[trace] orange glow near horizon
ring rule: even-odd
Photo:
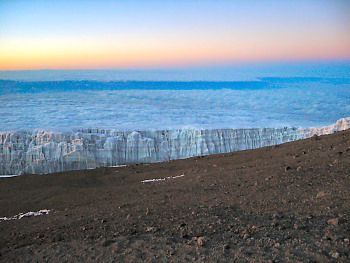
[[[346,45],[331,43],[328,46],[332,47],[332,53],[326,51],[327,46],[324,42],[322,46],[307,46],[285,43],[282,45],[272,45],[266,42],[254,43],[254,41],[247,41],[242,43],[231,43],[224,45],[220,43],[214,43],[187,45],[183,43],[174,44],[164,43],[153,44],[151,43],[140,45],[121,45],[117,43],[102,45],[95,43],[91,45],[81,45],[74,43],[49,44],[45,43],[40,45],[35,43],[25,46],[18,45],[2,46],[0,54],[0,70],[53,69],[110,69],[153,68],[216,64],[225,63],[248,62],[274,61],[285,60],[321,60],[323,59],[342,60],[350,58],[349,50]]]
[[[0,70],[72,69],[142,69],[215,65],[245,62],[325,60],[350,60],[350,19],[348,15],[350,4],[330,0],[308,1],[296,1],[292,3],[282,3],[268,0],[252,5],[244,1],[231,2],[218,0],[214,3],[210,2],[180,1],[110,2],[91,1],[88,6],[84,1],[54,1],[47,2],[38,0],[33,3],[16,1],[0,2]]]

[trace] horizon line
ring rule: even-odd
[[[158,67],[128,67],[122,68],[118,67],[112,68],[75,68],[49,68],[27,69],[0,69],[0,72],[11,71],[67,71],[74,70],[78,71],[101,70],[105,70],[136,71],[151,71],[158,70],[160,71],[175,70],[214,69],[227,68],[239,66],[247,66],[270,65],[289,65],[293,64],[297,65],[304,64],[341,64],[345,64],[350,63],[350,57],[345,59],[322,59],[300,60],[278,60],[256,61],[244,61],[229,63],[222,63],[218,64],[214,63],[213,64],[197,65],[182,65]]]

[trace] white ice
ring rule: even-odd
[[[174,179],[179,178],[185,176],[183,173],[182,175],[176,176],[170,176],[165,178],[153,179],[149,179],[141,181],[141,183],[149,183],[163,181],[171,179]]]
[[[30,217],[34,216],[34,217],[43,215],[47,215],[52,210],[44,209],[37,212],[34,212],[20,213],[19,214],[9,218],[5,217],[1,217],[0,220],[7,221],[13,220],[17,220],[21,219],[25,217]]]

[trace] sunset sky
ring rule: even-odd
[[[309,1],[187,1],[65,1],[32,1],[0,0],[0,70],[45,69],[134,69],[175,68],[201,66],[227,65],[244,62],[332,60],[350,60],[350,1],[325,0]]]

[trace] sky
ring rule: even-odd
[[[0,0],[0,70],[71,69],[145,69],[182,68],[200,66],[218,66],[245,63],[280,61],[350,61],[350,1],[329,0],[253,1],[225,1],[221,0],[203,1],[180,0],[176,1],[92,1],[84,0],[38,1]]]

